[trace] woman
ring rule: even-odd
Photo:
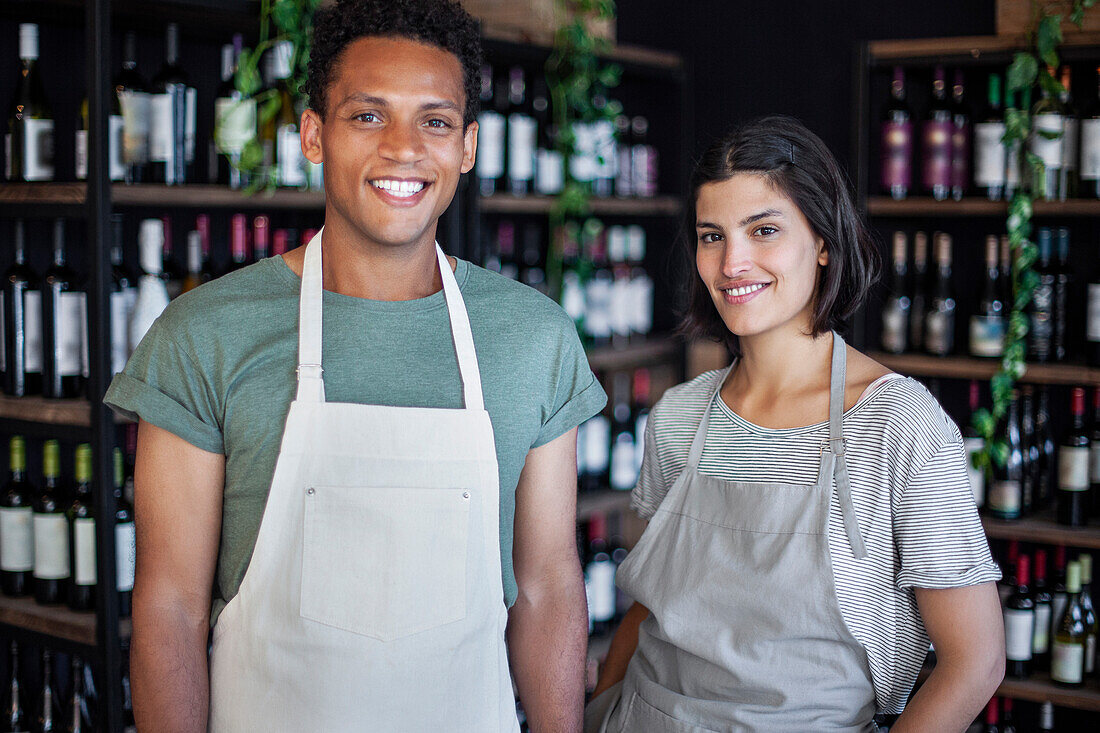
[[[617,632],[587,716],[589,729],[635,733],[697,731],[874,731],[876,713],[902,713],[892,731],[962,731],[982,709],[1004,675],[1004,638],[995,580],[999,578],[972,500],[959,430],[920,383],[901,377],[846,345],[834,330],[861,305],[877,273],[877,251],[855,208],[840,168],[821,140],[794,119],[770,116],[736,130],[705,153],[693,174],[689,215],[697,277],[692,277],[687,327],[693,334],[724,340],[738,357],[729,369],[709,372],[668,392],[650,413],[642,473],[631,504],[650,524],[619,571],[619,585],[636,601]],[[906,703],[931,638],[939,663],[907,707]]]

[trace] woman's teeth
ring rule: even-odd
[[[750,294],[766,287],[767,283],[758,283],[737,288],[725,289],[722,291],[726,294],[734,297],[738,297]]]

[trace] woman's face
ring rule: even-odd
[[[738,337],[752,336],[783,328],[796,328],[802,333],[809,333],[813,301],[819,268],[828,262],[823,240],[814,234],[808,221],[796,205],[759,174],[739,173],[727,180],[705,184],[699,188],[696,204],[696,258],[697,270],[727,328]]]

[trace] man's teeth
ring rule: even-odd
[[[420,181],[404,181],[381,179],[370,182],[373,186],[386,191],[392,195],[399,197],[410,197],[420,192],[425,187],[425,183]]]
[[[736,288],[724,289],[723,292],[734,297],[738,297],[750,294],[766,287],[766,283],[759,283],[751,285]]]

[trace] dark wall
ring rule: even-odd
[[[768,113],[782,113],[797,116],[824,139],[845,166],[850,160],[856,43],[864,40],[994,34],[995,1],[989,0],[829,0],[813,2],[809,0],[618,0],[618,38],[620,42],[668,49],[682,54],[691,68],[694,97],[694,145],[696,152],[735,123]]]

